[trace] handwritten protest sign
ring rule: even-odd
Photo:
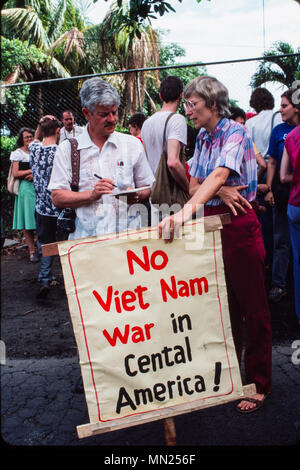
[[[230,327],[222,254],[220,231],[204,232],[202,245],[187,243],[188,234],[201,222],[196,221],[185,226],[183,237],[169,244],[149,235],[155,228],[59,243],[59,249],[72,323],[79,351],[81,368],[90,421],[104,427],[116,420],[133,419],[145,413],[150,413],[200,401],[208,405],[243,396],[243,390]]]

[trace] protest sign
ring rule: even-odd
[[[139,424],[143,415],[155,419],[168,416],[170,410],[174,416],[177,407],[186,412],[202,405],[209,406],[240,398],[244,394],[234,347],[230,324],[223,264],[220,230],[202,233],[202,243],[190,243],[190,236],[193,230],[200,230],[201,221],[194,221],[185,226],[182,237],[168,244],[152,235],[158,231],[156,227],[136,231],[62,242],[58,245],[71,317],[78,348],[85,393],[90,421],[102,432],[114,429],[113,423],[117,422],[119,427]]]

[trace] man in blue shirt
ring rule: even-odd
[[[273,130],[271,134],[268,152],[269,158],[267,169],[267,178],[266,182],[269,191],[265,197],[265,201],[269,203],[273,208],[273,252],[272,275],[272,282],[271,289],[269,293],[269,300],[273,302],[278,302],[287,294],[286,289],[286,281],[289,263],[290,249],[290,243],[287,213],[287,206],[289,194],[289,185],[280,183],[280,166],[286,137],[300,122],[300,113],[292,99],[296,89],[292,88],[282,94],[280,111],[283,123],[276,126]]]

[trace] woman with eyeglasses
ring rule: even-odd
[[[247,340],[244,357],[246,382],[256,384],[257,393],[253,396],[245,398],[237,404],[237,411],[244,413],[250,413],[260,408],[270,391],[271,383],[271,363],[272,345],[269,307],[265,289],[265,278],[264,263],[265,251],[261,231],[261,226],[250,203],[255,200],[257,184],[257,174],[256,161],[252,142],[243,127],[230,119],[228,92],[224,85],[214,78],[205,76],[196,78],[186,86],[184,91],[186,115],[200,131],[197,137],[196,147],[190,171],[190,192],[191,198],[181,211],[163,220],[159,226],[159,236],[171,242],[175,231],[194,215],[200,203],[204,205],[205,216],[224,213],[231,213],[231,223],[224,226],[221,232],[224,265],[232,330],[238,360],[241,362],[243,342],[243,321],[247,328]]]
[[[36,252],[34,240],[34,230],[36,229],[35,214],[35,203],[36,203],[32,172],[29,166],[29,145],[34,139],[34,135],[35,131],[29,128],[22,127],[19,132],[17,142],[17,149],[11,153],[10,158],[12,162],[12,172],[14,177],[20,179],[19,194],[15,197],[13,221],[13,230],[23,230],[25,239],[29,252],[29,258],[31,262],[38,262],[39,258]]]

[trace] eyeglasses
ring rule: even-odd
[[[194,110],[197,103],[201,101],[203,101],[203,99],[201,99],[195,102],[191,102],[193,101],[186,100],[184,104],[183,102],[183,107],[185,112]]]

